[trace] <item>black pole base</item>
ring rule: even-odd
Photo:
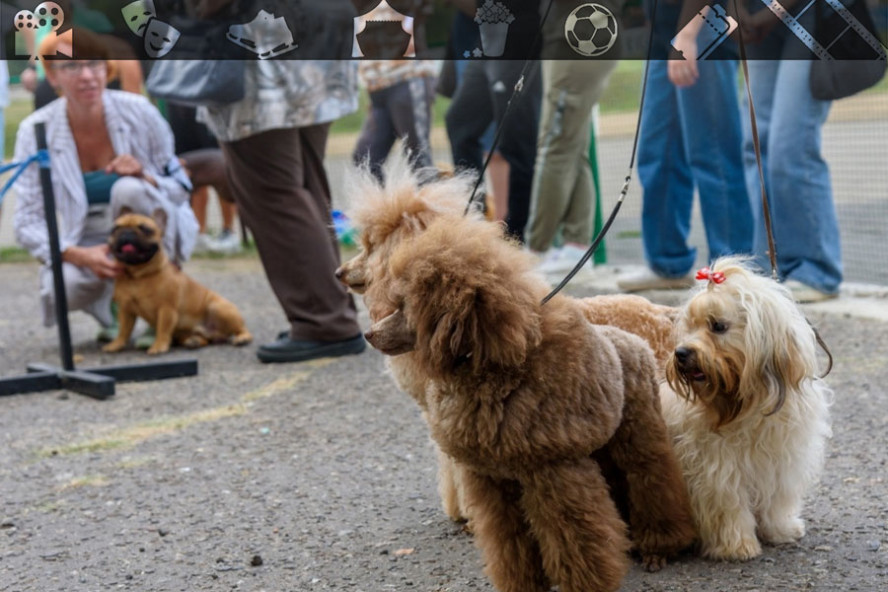
[[[101,400],[107,399],[115,394],[115,383],[159,380],[198,375],[198,364],[196,359],[181,360],[98,367],[76,370],[67,370],[47,364],[29,364],[27,368],[28,374],[16,377],[0,378],[0,396],[5,396],[43,391],[64,389]]]

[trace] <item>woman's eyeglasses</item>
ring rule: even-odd
[[[63,73],[67,75],[76,76],[81,74],[85,68],[89,69],[93,74],[97,74],[105,70],[107,63],[103,60],[87,60],[83,61],[66,61],[52,65],[53,69]]]

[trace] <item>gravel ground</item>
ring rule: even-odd
[[[159,382],[118,384],[116,397],[103,402],[59,391],[0,398],[0,542],[0,591],[282,591],[348,590],[491,591],[470,536],[445,518],[437,503],[434,458],[425,427],[413,402],[395,389],[375,350],[356,357],[302,364],[263,366],[254,359],[253,350],[219,346],[197,352],[199,376]],[[835,390],[834,435],[822,484],[812,492],[807,509],[808,533],[798,545],[766,548],[763,557],[745,564],[717,563],[686,557],[651,575],[634,566],[622,589],[637,591],[770,591],[775,590],[872,591],[888,589],[888,510],[886,506],[886,426],[888,414],[888,323],[848,314],[824,313],[813,307],[809,314],[833,350],[836,366],[829,380]],[[0,376],[20,375],[28,362],[57,363],[56,333],[40,326],[35,298],[37,266],[8,264],[0,268]],[[284,327],[279,309],[255,259],[199,260],[189,265],[190,274],[239,304],[259,342]],[[96,326],[78,312],[70,318],[80,367],[145,360],[143,352],[104,356],[92,340]],[[167,358],[191,357],[191,352],[174,351]],[[579,285],[572,291],[590,295],[594,290]],[[870,305],[846,307],[857,313]]]

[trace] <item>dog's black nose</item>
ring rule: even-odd
[[[341,280],[344,274],[344,271],[342,267],[340,267],[335,270],[335,277],[340,280]]]
[[[690,348],[684,346],[680,346],[674,350],[674,354],[675,358],[679,364],[685,365],[692,359],[693,355],[693,350]]]

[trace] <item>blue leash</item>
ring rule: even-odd
[[[48,150],[40,150],[22,162],[15,162],[4,165],[0,165],[0,175],[15,168],[15,171],[0,190],[0,205],[5,195],[28,166],[35,162],[39,163],[40,168],[47,168],[51,165]]]

